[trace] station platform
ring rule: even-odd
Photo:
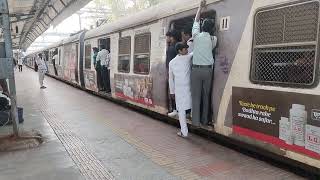
[[[304,178],[293,173],[262,161],[253,158],[215,143],[193,134],[187,139],[183,139],[177,136],[177,128],[133,111],[70,86],[46,76],[45,84],[48,88],[43,90],[39,89],[37,73],[25,67],[22,73],[16,72],[17,93],[19,106],[23,107],[25,121],[21,128],[25,130],[38,130],[44,136],[45,141],[39,148],[5,153],[0,153],[0,179],[7,180],[83,180],[87,179],[152,180],[174,180],[182,179],[195,180],[200,179],[207,180],[211,179],[224,180],[296,180]],[[10,132],[12,127],[0,127],[0,135]]]

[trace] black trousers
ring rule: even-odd
[[[103,86],[102,82],[102,78],[101,67],[97,67],[96,69],[97,79],[97,86],[99,90],[104,89]]]
[[[167,83],[167,87],[168,97],[168,102],[167,100],[168,104],[168,111],[171,112],[175,110],[176,110],[176,104],[175,99],[172,99],[170,94],[169,83]]]
[[[101,71],[102,75],[102,80],[104,88],[108,94],[109,93],[111,92],[110,81],[110,71],[106,66],[102,66],[102,73]]]
[[[23,65],[18,65],[19,71],[20,72],[22,72]]]

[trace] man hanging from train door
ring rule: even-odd
[[[108,50],[106,49],[105,45],[101,45],[101,49],[97,56],[97,62],[100,61],[101,65],[102,83],[103,87],[102,90],[107,92],[108,93],[112,92],[111,91],[110,84],[110,72],[109,68],[110,60],[110,54]]]
[[[189,46],[184,43],[180,42],[176,44],[176,50],[178,54],[169,64],[169,82],[170,96],[172,96],[172,99],[175,99],[176,105],[178,112],[179,119],[181,130],[178,134],[178,136],[183,137],[188,137],[188,129],[186,119],[186,111],[191,109],[192,103],[191,93],[190,80],[191,67],[192,53],[189,55],[188,50]]]
[[[214,22],[210,19],[205,19],[202,24],[201,28],[203,32],[200,32],[200,18],[202,9],[206,6],[206,0],[201,0],[199,8],[196,15],[194,24],[192,30],[193,41],[194,45],[191,78],[192,104],[192,121],[195,126],[208,125],[209,119],[209,110],[210,106],[209,102],[210,95],[210,91],[212,84],[212,79],[214,71],[214,60],[213,56],[212,51],[216,46],[217,42],[217,36],[211,36],[210,33],[214,26]]]
[[[58,74],[56,66],[56,62],[58,62],[58,57],[59,59],[58,54],[58,49],[55,49],[53,53],[54,53],[54,55],[52,59],[52,63],[54,68],[55,75],[58,76]]]
[[[102,91],[103,87],[102,83],[101,68],[101,62],[99,61],[97,61],[97,57],[99,50],[97,47],[94,47],[92,48],[93,52],[93,61],[94,67],[96,71],[97,86],[98,90],[98,91]]]

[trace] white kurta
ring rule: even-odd
[[[41,58],[37,57],[36,59],[36,63],[38,67],[38,72],[45,73],[47,72],[47,67],[45,62],[43,58]]]
[[[191,76],[191,66],[192,54],[187,54],[189,55],[177,55],[174,59],[170,61],[169,66],[169,82],[170,94],[175,94],[176,104],[177,110],[180,111],[191,109],[192,105],[191,90],[190,74]]]

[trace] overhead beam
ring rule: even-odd
[[[59,13],[54,6],[55,5],[49,5],[49,7],[51,7],[55,12],[57,15]]]
[[[59,0],[64,7],[66,7],[66,5],[64,1],[63,0]]]
[[[44,13],[50,20],[51,22],[53,20],[46,11],[45,13],[44,11]]]
[[[10,22],[12,23],[16,23],[21,21],[25,21],[29,19],[32,19],[34,17],[32,16],[28,16],[30,17],[20,18],[16,18],[18,19]]]

